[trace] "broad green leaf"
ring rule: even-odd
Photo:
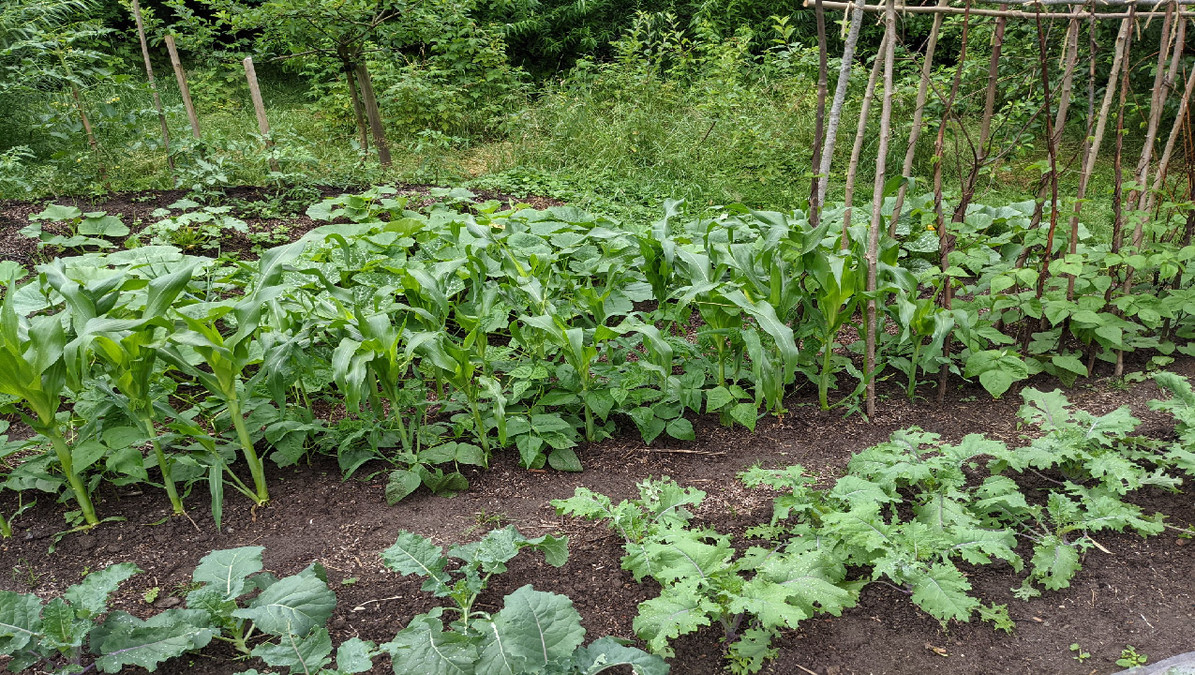
[[[293,634],[283,635],[277,643],[262,643],[252,649],[252,655],[263,660],[268,666],[289,668],[291,673],[316,673],[331,662],[332,643],[327,629],[320,627],[313,630],[303,638]]]
[[[491,621],[474,622],[474,627],[483,637],[479,649],[478,671],[484,673],[509,673],[513,675],[544,670],[550,665],[566,661],[583,641],[585,630],[580,623],[580,616],[566,596],[534,590],[529,584],[506,596],[503,609],[496,614]]]
[[[9,655],[23,648],[41,632],[41,614],[42,604],[38,597],[32,594],[21,594],[8,591],[0,591],[0,654]]]
[[[923,573],[917,575],[912,578],[912,601],[943,623],[953,619],[965,622],[979,606],[980,602],[967,593],[971,588],[970,584],[959,570],[952,565],[944,563],[936,563]]]
[[[265,547],[251,546],[212,552],[202,558],[193,573],[193,582],[207,584],[228,600],[235,599],[244,593],[246,578],[262,569],[262,553]]]
[[[344,642],[337,648],[336,661],[336,668],[342,673],[354,674],[367,672],[373,668],[373,657],[378,652],[374,643],[355,637]]]
[[[1034,578],[1047,590],[1060,590],[1070,585],[1070,580],[1080,567],[1079,552],[1075,546],[1066,543],[1055,536],[1050,536],[1035,544],[1031,564]]]
[[[418,615],[402,630],[398,633],[393,641],[382,645],[382,649],[391,653],[393,668],[396,675],[406,675],[416,673],[423,675],[473,675],[478,657],[477,648],[469,638],[454,632],[445,632],[437,611],[434,616],[427,614]]]
[[[422,480],[418,473],[407,470],[397,470],[390,473],[385,490],[385,498],[388,505],[392,506],[411,494],[421,485]]]
[[[106,611],[109,597],[119,586],[124,581],[141,571],[131,563],[119,563],[97,571],[87,575],[82,582],[67,589],[63,596],[72,606],[79,617],[85,619],[94,617]]]
[[[144,621],[123,612],[112,612],[103,624],[91,633],[91,650],[99,655],[95,665],[102,673],[119,673],[127,666],[135,666],[152,671],[160,664],[189,652],[206,647],[213,637],[213,630],[208,626],[206,613],[196,610],[169,609]]]
[[[621,666],[629,666],[635,675],[668,675],[670,669],[668,663],[658,656],[647,653],[637,648],[623,645],[613,637],[604,637],[585,647],[579,648],[575,655],[575,668],[583,675],[597,675],[607,670]]]
[[[398,536],[395,544],[382,552],[381,557],[384,566],[403,575],[415,574],[426,578],[423,587],[424,591],[433,592],[439,595],[451,584],[451,578],[444,569],[448,561],[441,549],[426,538],[412,532],[402,531]]]
[[[281,579],[257,596],[247,608],[234,611],[233,616],[253,621],[258,630],[272,635],[283,636],[292,633],[299,636],[305,636],[314,628],[323,625],[331,615],[336,603],[335,595],[319,577],[315,567],[309,567],[298,574]]]

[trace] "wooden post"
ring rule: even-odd
[[[1145,210],[1152,211],[1156,202],[1157,194],[1164,185],[1172,153],[1178,137],[1184,128],[1192,92],[1195,88],[1195,69],[1192,69],[1185,85],[1184,91],[1175,120],[1155,174],[1152,189],[1149,193],[1149,198],[1146,203]]]
[[[132,0],[131,5],[135,20],[148,81],[154,103],[159,117],[167,164],[173,175],[174,167],[173,160],[170,154],[168,123],[161,103],[152,68],[148,46],[143,24],[142,16],[138,0]]]
[[[256,76],[252,57],[246,57],[243,62],[249,88],[256,115],[260,133],[265,139],[266,147],[272,151],[274,144],[269,136],[270,130],[265,108]],[[277,161],[271,154],[270,162],[271,170],[275,172],[280,171]]]
[[[110,192],[112,187],[106,171],[105,163],[101,155],[99,146],[88,116],[86,112],[78,86],[71,82],[71,93],[81,120],[89,146],[95,158],[101,179]]]
[[[1130,56],[1132,44],[1133,33],[1131,25],[1124,41],[1117,45],[1123,53],[1120,63],[1122,69],[1119,93],[1119,103],[1113,166],[1114,178],[1112,205],[1114,219],[1111,246],[1112,254],[1120,253],[1123,238],[1124,212],[1122,161],[1122,152],[1124,129],[1124,119],[1131,64]],[[1123,350],[1117,350],[1114,377],[1123,376]],[[1109,302],[1115,286],[1115,279],[1105,293],[1105,302]],[[1109,272],[1114,277],[1118,272],[1119,266],[1114,266]],[[1135,22],[1132,18],[1125,22]],[[1092,370],[1089,364],[1089,375]]]
[[[867,300],[866,313],[866,350],[864,375],[866,383],[866,408],[868,417],[873,418],[876,410],[875,379],[877,328],[877,302],[876,298],[879,238],[882,222],[882,210],[886,172],[886,163],[891,126],[895,35],[895,17],[894,0],[887,0],[887,10],[885,14],[885,34],[889,37],[883,53],[884,63],[884,88],[881,111],[879,147],[877,153],[872,211],[867,252],[867,292],[874,294]]]
[[[380,164],[388,168],[391,164],[391,157],[386,138],[383,123],[377,103],[370,76],[364,62],[357,64],[357,78],[361,91],[366,113],[377,150]]]
[[[165,35],[165,41],[179,88],[192,130],[193,135],[196,140],[201,140],[201,133],[196,111],[190,93],[184,70],[176,48],[175,40],[173,35]]]

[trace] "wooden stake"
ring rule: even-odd
[[[1157,195],[1164,185],[1169,165],[1175,144],[1184,127],[1192,93],[1195,88],[1195,69],[1192,69],[1187,79],[1176,117],[1158,166],[1156,170],[1154,180],[1144,210],[1151,213],[1156,203]]]
[[[879,147],[877,154],[871,221],[870,225],[867,258],[867,292],[874,293],[877,287],[877,275],[879,238],[882,222],[882,210],[886,172],[886,158],[888,150],[891,126],[895,33],[895,0],[887,0],[887,11],[885,15],[885,34],[888,40],[883,53],[884,61],[884,91],[881,110]],[[875,377],[877,314],[877,301],[873,294],[867,301],[866,356],[864,375],[866,382],[866,410],[869,418],[874,417],[876,408],[875,393]]]
[[[272,151],[274,147],[274,143],[270,137],[270,128],[264,104],[256,75],[252,57],[246,57],[243,62],[250,93],[258,124],[259,130],[265,141],[267,149],[271,150],[270,167],[273,172],[279,172],[280,170],[277,160],[273,157]]]
[[[173,35],[166,35],[165,40],[176,79],[189,120],[193,135],[196,140],[201,140],[201,133],[196,111],[190,93],[184,69],[180,60]]]
[[[865,138],[867,123],[879,74],[883,64],[883,58],[889,37],[885,36],[882,41],[871,71],[860,110],[857,129],[849,164],[845,187],[845,207],[840,245],[840,249],[845,250],[849,249],[849,238],[848,231],[852,220],[854,191],[856,175],[862,148]]]
[[[821,150],[818,182],[817,201],[819,205],[824,205],[828,184],[829,173],[831,168],[842,111],[849,86],[855,51],[863,19],[863,2],[854,5],[854,11],[844,44],[841,62],[833,100],[827,118],[826,131]],[[848,198],[846,205],[848,215],[851,204]],[[871,84],[874,91],[874,77]]]
[[[107,189],[111,191],[112,187],[107,174],[105,164],[101,155],[98,143],[83,104],[81,95],[77,85],[72,82],[71,87],[72,97],[74,101],[83,126],[88,143],[94,155],[101,179]]]
[[[940,121],[935,143],[933,180],[934,190],[934,205],[939,242],[940,268],[944,273],[949,268],[949,254],[953,245],[954,237],[949,234],[943,206],[943,197],[942,174],[944,159],[944,146],[946,125],[953,113],[953,109],[959,90],[967,52],[970,20],[971,0],[967,0],[964,11],[960,50],[950,92],[946,101]],[[951,339],[948,333],[943,341],[942,352],[946,362],[939,369],[937,396],[938,403],[943,403],[949,375],[949,359],[951,348]],[[951,277],[944,277],[942,290],[938,297],[943,310],[950,311],[952,302],[953,286]]]
[[[814,174],[810,185],[809,218],[811,226],[816,227],[820,221],[820,214],[823,205],[820,198],[820,178],[817,173],[820,169],[823,147],[827,89],[827,51],[824,12],[822,4],[823,0],[815,0],[815,10],[819,52],[819,75],[817,89],[817,104],[814,139],[812,144],[813,150],[811,165]]]
[[[391,157],[386,138],[385,131],[367,67],[364,63],[360,63],[356,66],[358,83],[361,89],[365,109],[378,153],[379,161],[382,166],[387,167],[391,166]]]
[[[1040,300],[1043,294],[1050,259],[1053,251],[1058,219],[1058,191],[1057,144],[1059,139],[1055,132],[1056,128],[1049,113],[1052,105],[1050,85],[1048,52],[1046,38],[1041,19],[1040,7],[1037,8],[1038,18],[1036,22],[1039,48],[1040,74],[1043,90],[1043,101],[1047,131],[1047,147],[1049,167],[1049,180],[1051,209],[1049,226],[1041,270],[1038,276],[1036,298]],[[1073,35],[1077,40],[1077,24],[1072,23],[1068,30],[1068,51],[1072,34],[1071,28],[1075,29]]]
[[[1173,5],[1168,5],[1160,39],[1146,134],[1134,176],[1138,185],[1146,185],[1155,142],[1163,111],[1168,95],[1166,62],[1170,53]],[[1128,204],[1130,208],[1139,209],[1145,205],[1145,191],[1135,189],[1129,192]],[[1134,247],[1140,247],[1144,219],[1138,218],[1134,232],[1133,243]],[[1132,275],[1131,270],[1126,280],[1126,285]],[[1175,54],[1182,47],[1176,46]]]
[[[132,0],[131,5],[135,20],[148,81],[154,103],[159,117],[167,164],[172,174],[174,170],[173,160],[170,154],[170,148],[168,124],[160,99],[154,76],[146,37],[144,29],[142,16],[138,0]]]
[[[1085,152],[1085,161],[1080,176],[1070,223],[1072,242],[1077,238],[1079,220],[1089,181],[1094,172],[1096,162],[1105,132],[1112,101],[1117,91],[1117,82],[1120,75],[1121,63],[1124,58],[1127,41],[1132,30],[1133,20],[1127,17],[1122,22],[1114,47],[1113,61],[1105,94],[1098,115],[1088,148]],[[1073,297],[1073,285],[1069,296]]]
[[[922,126],[922,119],[928,91],[937,42],[944,15],[938,12],[934,17],[920,74],[920,79],[910,134],[901,174],[905,179],[911,175],[917,144]],[[896,229],[900,218],[909,183],[905,180],[900,186],[894,204],[893,212],[887,233],[891,237],[896,237]],[[939,7],[947,6],[949,0],[939,0]]]
[[[1114,217],[1111,248],[1113,255],[1120,252],[1123,236],[1124,212],[1122,158],[1124,127],[1124,118],[1131,65],[1131,61],[1128,57],[1131,51],[1132,39],[1131,26],[1122,45],[1122,50],[1118,114],[1114,155],[1114,184],[1112,204]],[[1117,355],[1114,376],[1119,378],[1123,373],[1123,350],[1117,350]],[[1113,283],[1105,292],[1105,302],[1110,301],[1112,293],[1117,284]],[[1117,266],[1109,270],[1112,275],[1117,274]],[[1133,22],[1133,19],[1126,19],[1125,22]],[[1114,68],[1116,63],[1114,58]]]

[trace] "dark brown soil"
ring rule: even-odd
[[[521,555],[481,598],[481,609],[495,609],[503,595],[525,584],[571,596],[592,639],[609,634],[632,639],[636,605],[658,591],[651,583],[637,584],[619,565],[622,543],[602,526],[556,516],[547,502],[583,485],[618,499],[634,496],[636,483],[647,477],[667,476],[710,493],[697,519],[722,531],[737,532],[770,516],[770,493],[748,489],[731,477],[755,463],[776,467],[799,463],[826,480],[840,473],[852,454],[886,438],[892,431],[915,424],[954,440],[973,431],[1015,441],[1017,395],[995,402],[973,389],[954,392],[944,405],[908,403],[897,395],[885,402],[873,423],[815,410],[813,392],[800,392],[785,419],[765,418],[754,434],[721,428],[714,419],[698,419],[698,441],[646,447],[629,433],[583,451],[584,473],[531,472],[518,468],[515,453],[499,453],[492,469],[471,475],[472,489],[449,500],[420,491],[395,507],[385,507],[382,479],[342,482],[334,462],[323,458],[304,468],[272,471],[272,504],[255,512],[240,498],[227,499],[224,533],[215,533],[202,493],[187,500],[195,524],[181,518],[150,526],[168,514],[164,498],[156,492],[104,492],[97,506],[104,515],[127,518],[89,534],[66,536],[53,554],[46,554],[53,534],[62,528],[61,507],[44,500],[16,522],[16,538],[0,543],[0,588],[49,596],[76,582],[85,571],[128,560],[144,570],[118,593],[114,606],[140,615],[174,604],[197,561],[210,550],[245,545],[264,545],[266,568],[278,574],[294,573],[317,559],[327,567],[339,604],[330,625],[336,642],[354,636],[383,643],[413,616],[435,605],[415,581],[384,570],[377,555],[405,528],[447,544],[472,540],[499,518],[529,535],[560,531],[570,536],[570,560],[562,570],[550,569],[537,554]],[[1020,582],[1010,569],[994,566],[974,570],[971,581],[984,600],[1007,603],[1018,626],[1010,636],[979,623],[940,626],[898,591],[877,583],[866,587],[858,606],[837,617],[816,618],[778,640],[779,656],[764,669],[769,673],[1109,673],[1124,646],[1131,644],[1155,661],[1189,650],[1195,641],[1194,544],[1168,533],[1148,540],[1120,534],[1098,537],[1110,554],[1093,550],[1070,588],[1026,603],[1013,599],[1009,590]],[[1124,390],[1097,385],[1068,392],[1073,401],[1097,413],[1128,404],[1143,422],[1141,432],[1163,438],[1173,433],[1170,419],[1147,406],[1159,393],[1151,383]],[[720,636],[710,630],[679,640],[672,671],[680,674],[720,672]],[[201,656],[170,663],[159,671],[169,673],[231,673],[247,667],[216,646]],[[1195,503],[1190,494],[1139,494],[1139,502],[1184,527],[1195,521]],[[1077,663],[1068,646],[1077,641],[1092,657]],[[145,590],[162,589],[153,609],[143,601]],[[1195,361],[1176,365],[1183,374],[1195,374]],[[389,664],[379,661],[376,672],[390,672]]]

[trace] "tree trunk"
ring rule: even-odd
[[[851,72],[854,61],[855,51],[864,14],[862,2],[855,6],[846,38],[844,43],[843,52],[835,93],[827,116],[826,131],[819,157],[817,203],[824,206],[828,185],[828,179],[835,149],[836,139],[842,112],[851,77]],[[849,199],[847,205],[849,211],[850,204]]]
[[[347,87],[349,91],[356,125],[358,132],[358,138],[363,156],[369,153],[369,135],[366,123],[364,107],[360,97],[353,64],[348,60],[342,59],[342,68],[345,74]]]
[[[361,91],[365,110],[378,154],[380,164],[385,167],[389,167],[392,162],[387,142],[382,118],[377,103],[367,66],[363,62],[356,65],[357,78]]]
[[[888,40],[883,53],[884,63],[884,91],[881,110],[879,147],[877,155],[873,194],[872,215],[869,231],[867,258],[867,292],[874,293],[877,287],[877,279],[879,236],[881,230],[887,155],[891,130],[895,32],[895,0],[887,0],[887,10],[885,14],[885,34]],[[868,417],[873,418],[876,410],[875,379],[877,328],[877,300],[873,295],[867,302],[866,350],[864,375],[866,383],[866,408]]]

